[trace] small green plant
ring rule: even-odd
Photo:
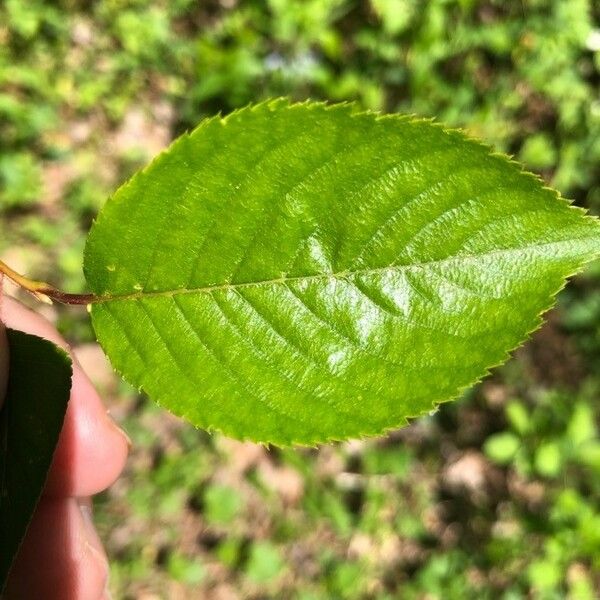
[[[523,402],[516,400],[509,402],[505,411],[509,428],[488,438],[484,449],[490,459],[501,465],[510,464],[523,476],[538,476],[550,479],[556,478],[573,466],[590,469],[597,473],[600,469],[600,441],[593,414],[592,404],[589,400],[579,399],[573,403],[572,399],[564,400],[565,393],[553,392],[542,396],[534,410],[529,410]]]
[[[511,161],[459,133],[422,119],[360,112],[355,106],[274,100],[207,120],[175,143],[110,197],[90,231],[85,250],[84,269],[91,293],[76,295],[27,279],[0,262],[2,272],[42,300],[88,305],[96,335],[117,372],[160,404],[200,427],[263,443],[312,445],[328,441],[381,434],[453,397],[498,365],[537,327],[567,278],[600,253],[600,225]],[[254,571],[263,572],[261,550]]]
[[[512,516],[524,531],[498,533],[488,546],[487,551],[504,569],[510,570],[510,564],[519,553],[517,549],[521,538],[530,540],[532,535],[538,535],[537,550],[529,552],[527,568],[522,570],[522,578],[529,588],[540,594],[563,594],[567,580],[573,597],[594,598],[593,584],[583,572],[573,571],[570,577],[565,577],[570,565],[579,563],[590,564],[593,572],[597,572],[600,565],[598,558],[600,550],[600,516],[597,503],[590,499],[597,492],[600,469],[600,437],[591,407],[597,395],[597,387],[586,385],[579,394],[555,390],[540,392],[532,404],[514,398],[505,407],[506,429],[489,437],[484,447],[485,452],[492,461],[513,471],[520,481],[544,480],[543,518],[526,506],[518,507]]]

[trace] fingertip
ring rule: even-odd
[[[74,370],[71,396],[64,424],[44,493],[48,495],[66,495],[87,496],[95,494],[109,487],[119,476],[125,466],[130,444],[129,438],[107,413],[96,390],[78,364],[74,362]]]

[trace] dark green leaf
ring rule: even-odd
[[[10,567],[19,547],[43,489],[62,425],[70,393],[72,368],[69,355],[48,341],[16,330],[7,330],[10,353],[10,368],[7,395],[0,416],[0,593],[5,584]]]

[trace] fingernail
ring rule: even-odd
[[[91,501],[86,498],[77,499],[77,503],[81,514],[84,527],[84,538],[85,547],[90,553],[105,572],[108,581],[109,565],[108,560],[101,548],[101,543],[93,521],[93,515]]]
[[[93,515],[92,511],[91,502],[87,499],[78,499],[77,502],[79,508],[85,524],[87,533],[89,527],[93,527]]]
[[[110,421],[113,426],[125,440],[127,445],[128,451],[131,451],[133,444],[131,439],[127,433],[118,425],[111,415],[110,411],[107,411],[107,415]]]
[[[127,433],[126,434],[125,430],[118,426],[116,426],[116,427],[125,440],[127,445],[128,451],[131,451],[133,444],[131,439]]]
[[[86,544],[96,557],[100,558],[103,563],[108,566],[107,560],[104,554],[99,550],[100,542],[93,520],[93,515],[91,501],[87,499],[78,499],[77,502],[81,513],[84,526],[86,540]]]

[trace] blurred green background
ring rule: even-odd
[[[339,599],[595,599],[600,595],[600,265],[594,264],[562,293],[548,323],[512,360],[460,400],[386,438],[303,450],[271,450],[196,431],[147,402],[115,378],[94,342],[85,311],[57,306],[43,309],[73,343],[76,352],[103,393],[112,412],[133,438],[134,448],[123,478],[96,501],[97,520],[112,561],[112,591],[120,599],[252,598]],[[0,256],[15,268],[74,292],[86,289],[80,269],[85,236],[95,214],[116,187],[179,134],[207,116],[271,96],[352,100],[369,109],[418,113],[464,129],[518,159],[578,204],[600,213],[600,4],[594,0],[97,0],[0,0]]]

